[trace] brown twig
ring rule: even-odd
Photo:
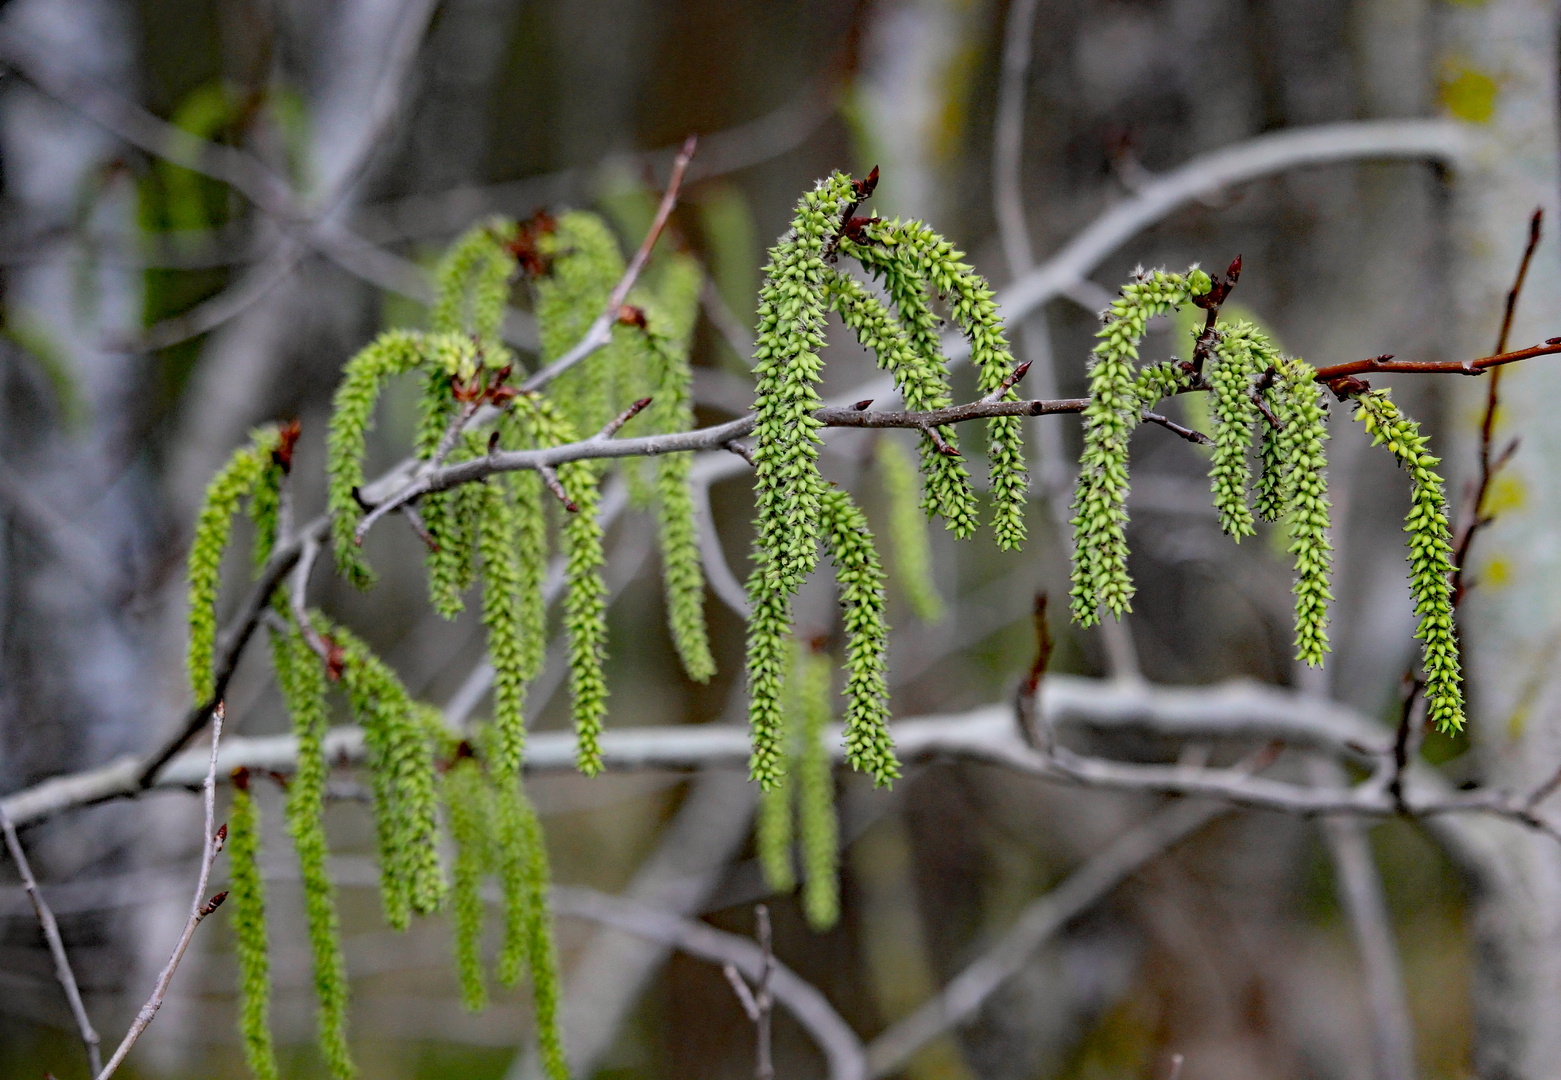
[[[1020,734],[1028,746],[1046,753],[1051,752],[1054,735],[1050,725],[1037,724],[1038,712],[1036,698],[1054,648],[1054,644],[1047,619],[1048,594],[1042,590],[1035,595],[1032,615],[1036,642],[1036,654],[1026,678],[1021,682],[1016,702],[1016,715]]]
[[[1393,770],[1387,789],[1400,814],[1408,814],[1408,808],[1404,788],[1404,778],[1411,758],[1418,750],[1418,735],[1422,730],[1425,701],[1423,696],[1424,682],[1407,672],[1405,678],[1407,687],[1396,731],[1393,749]]]
[[[684,177],[697,145],[697,137],[690,134],[674,162],[667,187],[645,238],[609,297],[604,310],[591,325],[581,340],[566,353],[526,380],[520,388],[524,391],[535,391],[611,341],[613,324],[617,321],[626,298],[644,267],[676,203]]]
[[[559,499],[567,512],[572,513],[579,513],[579,507],[568,495],[555,469],[548,465],[537,465],[537,471],[548,490]]]
[[[995,402],[1002,399],[1003,395],[1013,386],[1025,377],[1032,365],[1032,361],[1025,361],[1017,366],[997,387],[980,400],[984,402]]]
[[[102,1071],[98,1034],[90,1022],[54,915],[41,893],[11,819],[0,805],[0,826],[4,832],[6,846],[21,875],[24,888],[32,905],[53,958],[56,976],[64,992],[79,1031],[93,1077]]]
[[[611,439],[617,432],[642,411],[652,403],[652,397],[645,397],[635,401],[621,413],[610,421],[594,436],[594,440],[603,441]]]
[[[170,958],[159,975],[151,995],[139,1011],[126,1034],[107,1064],[96,1075],[95,1080],[107,1080],[116,1070],[150,1023],[161,1006],[174,973],[178,967],[198,925],[218,907],[227,896],[225,891],[207,899],[206,891],[211,869],[216,856],[225,844],[227,829],[225,823],[219,830],[215,826],[215,786],[221,731],[224,718],[224,706],[219,702],[211,713],[212,733],[210,762],[203,786],[204,818],[203,848],[198,879],[188,919]]]
[[[1205,324],[1196,341],[1191,362],[1193,375],[1201,378],[1203,367],[1210,355],[1218,335],[1217,324],[1221,305],[1238,282],[1242,267],[1242,256],[1238,254],[1229,265],[1223,278],[1215,281],[1209,292],[1193,299],[1193,303],[1206,311]]]
[[[1455,374],[1477,376],[1504,365],[1542,356],[1561,353],[1561,337],[1547,339],[1544,343],[1523,349],[1499,353],[1468,361],[1399,361],[1392,358],[1391,354],[1320,368],[1314,374],[1315,381],[1325,384],[1348,377],[1374,373]]]
[[[1517,448],[1517,439],[1512,440],[1493,457],[1492,444],[1499,405],[1499,393],[1502,370],[1498,367],[1493,370],[1487,388],[1486,403],[1481,425],[1478,456],[1479,474],[1469,495],[1466,509],[1454,540],[1454,568],[1451,579],[1454,608],[1459,604],[1468,585],[1465,567],[1476,533],[1492,519],[1482,512],[1492,481]],[[1543,207],[1536,208],[1530,220],[1528,240],[1513,283],[1507,295],[1503,318],[1494,351],[1498,355],[1505,353],[1516,309],[1535,252],[1542,236]]]

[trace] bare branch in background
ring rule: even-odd
[[[754,984],[762,980],[767,961],[763,952],[753,941],[697,922],[587,889],[555,887],[552,894],[554,909],[560,916],[592,919],[636,935],[664,942],[689,955],[723,965],[729,964]],[[866,1080],[869,1074],[861,1042],[820,991],[771,956],[770,992],[801,1023],[823,1052],[829,1065],[829,1080]]]
[[[967,966],[932,999],[874,1039],[867,1047],[869,1074],[873,1079],[898,1073],[922,1046],[973,1018],[983,1003],[1007,980],[1022,970],[1032,955],[1072,919],[1092,907],[1145,864],[1226,811],[1216,804],[1178,801],[1120,837],[1040,899],[1032,903],[995,943]]]
[[[1403,974],[1379,875],[1363,822],[1334,816],[1319,822],[1333,863],[1338,898],[1349,919],[1361,961],[1371,1031],[1374,1071],[1377,1080],[1414,1080],[1413,1030],[1404,991]],[[1337,762],[1312,756],[1308,762],[1309,777],[1319,786],[1336,787],[1343,783],[1343,771]]]
[[[91,1075],[96,1076],[102,1071],[99,1037],[88,1016],[54,915],[41,893],[11,820],[0,804],[0,828],[4,831],[5,843],[22,879],[24,888],[37,918],[53,959],[55,974],[64,992],[85,1049]]]
[[[755,1080],[772,1080],[775,1074],[772,1055],[772,1017],[773,999],[771,984],[776,967],[768,907],[759,903],[755,908],[756,936],[762,956],[760,973],[751,989],[734,963],[728,962],[723,966],[723,973],[733,990],[746,1014],[755,1026],[756,1059]]]
[[[215,826],[215,787],[224,710],[219,701],[211,716],[212,733],[210,759],[203,785],[204,829],[199,873],[189,916],[171,956],[158,977],[151,995],[139,1011],[122,1041],[108,1062],[96,1075],[95,1080],[106,1080],[114,1073],[155,1016],[162,1004],[169,985],[199,924],[222,904],[228,893],[222,892],[208,899],[206,891],[212,866],[226,839],[226,824],[219,829]]]

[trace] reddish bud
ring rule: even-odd
[[[872,405],[874,399],[863,399],[853,404],[852,408],[856,411],[864,411]]]
[[[346,653],[343,647],[328,637],[321,635],[321,639],[327,648],[326,665],[328,678],[332,682],[338,681],[344,672],[346,660]]]
[[[232,770],[230,775],[232,784],[236,790],[248,792],[249,786],[250,773],[247,767],[240,766]]]
[[[286,473],[290,471],[294,451],[301,432],[301,424],[297,418],[292,418],[280,426],[278,444],[272,452],[272,460]]]
[[[634,305],[624,304],[619,309],[617,317],[618,324],[633,326],[642,330],[646,328],[647,324],[645,311],[641,308]]]
[[[200,917],[204,918],[210,915],[218,908],[219,908],[228,896],[228,892],[225,890],[214,895],[200,910]]]
[[[871,197],[879,180],[879,168],[876,164],[863,180],[852,180],[853,193],[859,202]]]

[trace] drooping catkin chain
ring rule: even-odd
[[[891,374],[908,410],[930,411],[953,403],[938,342],[938,321],[927,306],[924,282],[913,277],[899,262],[884,256],[877,247],[842,246],[845,251],[859,256],[864,266],[880,275],[890,296],[900,309],[900,320],[856,280],[839,271],[826,277],[831,307],[876,359],[878,366]],[[946,453],[924,432],[920,442],[921,467],[927,484],[922,506],[928,515],[940,515],[957,537],[968,538],[979,525],[974,495],[963,459],[957,454],[958,438],[952,425],[937,429],[940,441],[953,452]]]
[[[654,503],[663,568],[664,593],[669,631],[686,673],[696,682],[706,682],[716,673],[704,613],[705,578],[698,542],[694,495],[690,481],[692,453],[664,454],[655,462]],[[645,428],[656,433],[688,430],[693,426],[692,373],[689,354],[703,276],[696,262],[687,256],[680,256],[667,264],[655,304],[647,306],[644,343],[648,353],[648,388],[652,399],[644,420]]]
[[[256,430],[247,446],[239,448],[208,485],[191,544],[187,567],[189,619],[187,666],[193,697],[197,702],[211,699],[216,681],[213,666],[216,631],[216,606],[222,557],[229,539],[232,519],[243,499],[251,495],[271,467],[271,455],[279,440],[276,428]]]
[[[922,221],[878,223],[868,235],[871,241],[888,249],[909,275],[947,301],[950,314],[971,344],[971,359],[977,371],[979,390],[984,394],[999,393],[996,400],[1018,400],[1009,379],[1016,365],[1006,341],[990,285],[963,260],[964,255]],[[989,464],[993,535],[1000,548],[1013,551],[1021,547],[1026,536],[1025,515],[1028,487],[1023,451],[1022,425],[1018,417],[996,417],[988,420],[986,452]]]
[[[463,1007],[472,1012],[481,1012],[489,1002],[481,950],[482,931],[485,919],[485,903],[480,889],[494,865],[495,827],[490,788],[479,761],[468,755],[459,757],[444,773],[442,787],[449,830],[455,851],[451,888],[451,918],[454,930],[456,967]]]
[[[1412,478],[1411,505],[1405,522],[1411,590],[1419,622],[1414,636],[1422,642],[1422,663],[1429,720],[1445,733],[1462,729],[1464,719],[1459,657],[1453,616],[1452,575],[1453,559],[1442,478],[1432,470],[1441,460],[1427,451],[1428,439],[1420,433],[1418,424],[1401,413],[1391,399],[1389,391],[1382,388],[1357,395],[1355,416],[1372,436],[1373,445],[1385,444]]]
[[[1098,332],[1090,368],[1090,402],[1084,413],[1084,445],[1073,507],[1074,546],[1071,596],[1073,617],[1086,627],[1098,621],[1100,608],[1118,617],[1130,610],[1134,587],[1127,569],[1128,442],[1144,407],[1136,385],[1138,348],[1150,318],[1171,311],[1191,297],[1207,292],[1213,283],[1204,272],[1194,269],[1186,277],[1155,270],[1124,286],[1120,297],[1107,309],[1105,326]]]
[[[325,788],[328,771],[324,740],[328,724],[326,671],[320,659],[314,654],[296,628],[270,636],[273,669],[297,739],[297,765],[286,796],[286,824],[294,846],[300,870],[317,1005],[318,1042],[333,1080],[350,1080],[357,1075],[346,1037],[348,986],[334,886],[327,872],[328,849],[324,821]]]
[[[275,1080],[278,1074],[270,1026],[270,981],[265,894],[259,863],[261,826],[258,807],[249,789],[247,770],[239,769],[232,775],[232,802],[229,813],[227,846],[230,870],[230,884],[227,902],[235,938],[235,951],[238,962],[239,1025],[246,1062],[257,1080]]]

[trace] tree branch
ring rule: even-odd
[[[1089,909],[1149,861],[1226,811],[1226,807],[1202,802],[1176,802],[1118,838],[1109,847],[1074,871],[1065,881],[1025,909],[1013,925],[980,956],[947,983],[936,996],[874,1039],[867,1047],[868,1074],[875,1079],[900,1072],[917,1050],[932,1040],[972,1018],[979,1008],[1005,981],[1021,970],[1032,955],[1071,920]]]
[[[92,1025],[86,1010],[54,915],[41,893],[10,817],[0,804],[0,828],[4,831],[5,843],[22,879],[24,888],[37,918],[53,959],[56,977],[64,992],[84,1046],[91,1074],[95,1077],[102,1071],[99,1036]]]
[[[751,940],[712,927],[588,889],[557,886],[552,890],[553,911],[562,916],[590,919],[639,936],[666,943],[692,956],[718,964],[729,965],[757,985],[765,980],[766,958],[762,949]],[[865,1080],[868,1074],[862,1044],[824,995],[785,965],[771,958],[768,963],[773,966],[768,982],[769,992],[799,1021],[822,1050],[828,1063],[830,1080]]]
[[[224,891],[206,900],[206,891],[212,866],[226,839],[226,826],[215,828],[215,784],[224,711],[220,702],[211,714],[212,736],[209,763],[203,785],[204,827],[202,854],[197,883],[189,917],[171,956],[159,975],[151,995],[139,1011],[122,1041],[104,1068],[96,1074],[96,1080],[105,1080],[113,1074],[150,1023],[161,1006],[174,973],[178,967],[198,925],[219,906],[228,895]]]
[[[607,304],[578,343],[546,367],[532,375],[520,386],[523,391],[537,391],[555,378],[611,341],[612,327],[618,321],[620,310],[649,257],[676,203],[685,173],[697,147],[697,137],[691,134],[685,141],[674,163],[668,184],[651,225],[639,248],[619,281],[610,294]]]

